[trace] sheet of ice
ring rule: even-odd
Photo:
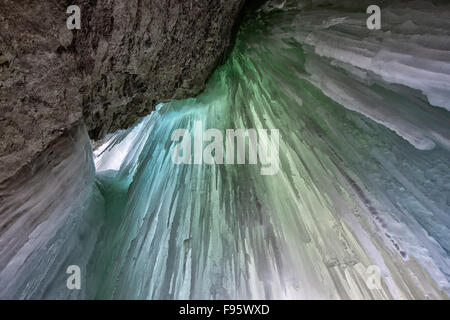
[[[27,299],[54,298],[65,299],[86,298],[86,286],[79,290],[68,290],[66,283],[69,276],[66,271],[69,266],[76,265],[81,268],[83,284],[86,278],[86,268],[96,242],[103,219],[103,198],[94,184],[95,173],[90,141],[83,124],[67,139],[52,147],[51,153],[59,153],[55,161],[49,161],[51,155],[43,155],[34,169],[34,173],[30,179],[25,181],[17,180],[0,187],[0,210],[2,217],[0,228],[0,299]]]
[[[120,168],[135,167],[128,188],[115,188],[127,179],[121,169],[103,180],[106,197],[115,198],[120,194],[120,204],[112,206],[104,230],[90,265],[92,289],[89,296],[99,298],[200,299],[214,298],[401,299],[448,298],[449,289],[450,164],[448,112],[430,105],[415,90],[387,82],[367,70],[317,54],[313,46],[298,39],[303,29],[296,22],[298,12],[276,10],[243,27],[231,58],[214,75],[205,91],[197,98],[165,104],[159,111],[151,115],[134,135],[148,138],[138,157],[124,162]],[[280,150],[281,172],[274,176],[261,176],[258,165],[174,165],[170,159],[174,144],[170,138],[174,129],[183,128],[193,133],[195,121],[202,121],[205,128],[229,129],[240,128],[277,128],[281,134]],[[373,265],[379,267],[383,275],[382,288],[372,291],[367,285],[367,268]],[[330,12],[309,12],[311,17],[330,16]],[[330,23],[327,28],[334,28],[342,24]],[[114,146],[107,156],[114,157]],[[345,23],[348,19],[332,20]]]
[[[444,132],[450,124],[448,117],[438,124],[429,122],[429,105],[423,102],[426,98],[431,105],[450,110],[450,6],[434,6],[430,2],[418,1],[407,5],[382,5],[382,30],[369,30],[366,26],[367,15],[365,11],[347,12],[340,10],[323,10],[289,11],[291,19],[281,20],[271,33],[273,41],[280,41],[292,37],[303,46],[307,56],[304,76],[320,88],[332,99],[350,109],[357,111],[390,128],[419,149],[426,150],[434,148],[435,142],[449,148],[450,142]],[[379,92],[386,87],[390,92],[389,97]]]

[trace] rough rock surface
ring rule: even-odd
[[[144,1],[140,0],[128,1],[98,1],[97,5],[91,12],[92,1],[85,0],[80,5],[85,15],[83,22],[88,24],[82,29],[86,32],[77,39],[76,47],[81,49],[82,65],[87,67],[86,72],[90,74],[88,91],[83,104],[84,117],[91,137],[100,138],[106,134],[134,123],[139,117],[149,113],[156,103],[167,100],[183,98],[198,94],[204,87],[205,82],[222,58],[230,43],[232,31],[244,1],[240,0],[224,1],[164,1],[156,0]]]
[[[245,0],[210,1],[182,0],[165,1],[155,0],[81,0],[76,3],[81,9],[81,30],[68,31],[66,27],[66,9],[73,2],[52,0],[44,1],[2,0],[0,15],[0,182],[12,176],[25,166],[31,166],[35,158],[83,120],[92,139],[99,139],[109,132],[132,125],[138,118],[150,112],[158,102],[189,97],[198,94],[216,66],[220,63],[231,43],[233,31]]]
[[[80,72],[77,70],[73,53],[61,49],[59,41],[59,27],[65,26],[65,7],[56,1],[16,1],[2,0],[0,14],[0,181],[15,174],[19,170],[30,165],[36,157],[59,137],[77,124],[82,116],[81,103],[82,99],[78,92],[78,87],[82,80]]]

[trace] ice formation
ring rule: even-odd
[[[23,248],[13,249],[9,244],[19,233],[1,237],[0,296],[57,298],[228,299],[242,298],[261,299],[447,299],[450,292],[450,112],[450,10],[419,3],[407,9],[393,6],[383,10],[383,30],[370,31],[365,28],[365,13],[326,9],[304,10],[281,3],[272,10],[262,10],[241,28],[234,51],[224,65],[215,72],[204,92],[195,98],[163,104],[132,129],[117,133],[95,151],[95,182],[89,153],[80,153],[86,160],[63,163],[55,181],[66,181],[68,191],[62,196],[52,195],[59,185],[47,185],[33,199],[44,199],[51,204],[48,216],[29,233],[33,241],[22,239]],[[261,176],[257,165],[175,165],[171,160],[171,133],[178,127],[192,131],[196,120],[218,130],[258,128],[280,129],[280,172],[273,176]],[[69,264],[81,265],[83,273],[82,290],[76,293],[66,290],[64,267]],[[374,289],[367,285],[367,269],[376,265],[381,271],[381,287]],[[18,267],[29,256],[38,264],[25,263],[26,269]]]
[[[66,268],[70,265],[77,265],[85,271],[97,239],[103,219],[103,198],[95,185],[95,170],[90,141],[84,126],[80,126],[75,132],[70,133],[68,139],[56,146],[52,152],[60,152],[63,159],[60,163],[49,162],[50,155],[44,156],[34,168],[36,172],[29,181],[29,176],[25,175],[23,179],[16,181],[14,185],[8,185],[7,189],[1,188],[0,210],[3,224],[0,233],[0,299],[73,298],[80,297],[80,292],[66,290]]]

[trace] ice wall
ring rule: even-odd
[[[448,145],[450,131],[448,110],[431,105],[417,87],[403,80],[396,83],[361,65],[358,60],[376,61],[376,49],[390,52],[393,32],[384,31],[371,34],[364,30],[365,14],[350,14],[340,11],[303,11],[293,8],[259,13],[259,18],[242,27],[233,55],[214,75],[203,94],[194,99],[165,104],[127,135],[123,132],[109,141],[97,162],[104,196],[112,201],[101,237],[91,261],[90,297],[103,298],[186,299],[252,298],[303,299],[434,299],[449,298],[450,156]],[[176,128],[188,129],[193,135],[195,121],[202,121],[204,127],[217,129],[254,128],[279,129],[281,134],[280,151],[281,170],[276,176],[261,176],[259,165],[173,165],[170,156],[175,144],[169,139]],[[422,48],[417,54],[443,67],[433,75],[438,85],[447,85],[439,80],[445,78],[446,62]],[[382,272],[382,287],[374,290],[367,286],[368,269],[376,265]],[[435,13],[437,18],[446,13],[436,9],[411,17],[430,25]],[[132,154],[111,171],[116,152],[123,154]],[[407,78],[403,68],[390,70],[401,78]],[[429,66],[425,64],[420,70],[427,75]],[[397,44],[408,39],[406,31]],[[445,40],[447,35],[443,31],[437,38]],[[416,51],[404,49],[410,55],[414,57]],[[444,47],[440,56],[448,55]]]
[[[77,298],[87,297],[85,289],[71,291],[67,289],[66,281],[69,276],[66,271],[70,265],[78,265],[81,269],[84,282],[86,266],[97,238],[98,232],[103,219],[103,199],[94,184],[95,172],[90,140],[83,124],[61,139],[35,161],[33,167],[17,176],[15,180],[5,182],[0,189],[0,299]]]
[[[436,142],[449,147],[450,143],[444,133],[449,124],[447,119],[438,123],[429,117],[429,113],[440,113],[442,110],[429,110],[429,104],[450,110],[450,6],[434,6],[430,1],[417,1],[413,2],[381,6],[381,30],[369,30],[366,25],[367,15],[363,9],[352,13],[345,10],[308,10],[296,15],[290,16],[296,7],[302,7],[301,3],[294,6],[282,8],[290,18],[279,22],[270,38],[274,41],[279,41],[285,38],[293,37],[295,41],[302,45],[308,57],[305,68],[305,77],[311,81],[332,99],[348,108],[362,113],[396,132],[419,149],[432,149]],[[386,87],[390,90],[389,95],[382,93]],[[407,96],[408,100],[400,98]]]

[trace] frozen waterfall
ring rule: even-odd
[[[241,27],[233,51],[227,61],[212,76],[205,91],[195,98],[163,104],[132,128],[112,135],[92,153],[83,126],[72,140],[74,150],[50,172],[44,171],[5,199],[3,207],[14,226],[0,232],[0,297],[28,298],[151,299],[449,299],[450,282],[450,6],[435,7],[425,2],[418,2],[408,8],[393,5],[383,11],[382,30],[368,30],[365,25],[366,12],[326,9],[302,10],[301,6],[280,5],[272,9],[261,10]],[[256,128],[280,130],[280,171],[272,176],[261,175],[259,165],[175,165],[171,160],[173,131],[182,127],[194,134],[195,121],[201,121],[204,127],[218,130]],[[80,265],[82,272],[82,289],[75,292],[66,290],[67,265]],[[374,289],[367,285],[368,269],[375,265],[381,272],[381,285]]]

